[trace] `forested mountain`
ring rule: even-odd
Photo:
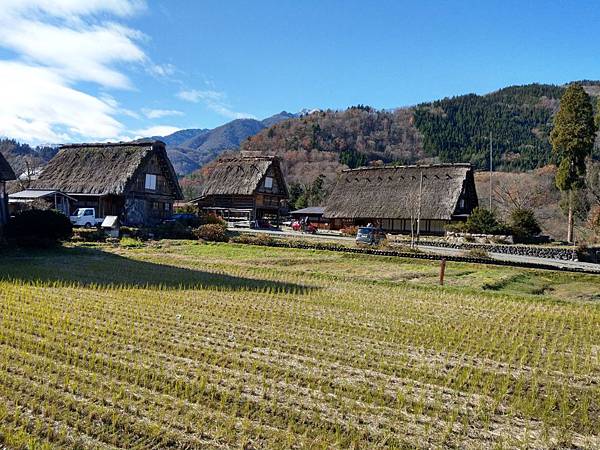
[[[243,140],[270,126],[274,125],[290,118],[296,117],[296,115],[282,111],[282,112],[261,121],[253,119],[237,119],[213,129],[191,129],[181,130],[167,136],[155,136],[151,139],[160,139],[166,143],[169,156],[178,174],[187,174],[192,172],[213,159],[227,149],[237,149]]]
[[[470,162],[479,168],[488,168],[489,134],[493,133],[494,166],[502,170],[526,170],[543,166],[551,162],[551,150],[548,138],[553,116],[558,108],[563,86],[532,84],[524,86],[513,86],[485,95],[472,94],[449,98],[389,112],[360,105],[341,111],[320,111],[278,124],[253,136],[242,144],[241,149],[283,156],[292,180],[309,181],[303,174],[326,173],[314,167],[307,171],[305,166],[324,159],[330,162],[334,160],[341,166],[355,167],[375,163],[455,162]],[[586,91],[596,97],[600,91],[600,82],[585,81]],[[314,157],[316,152],[329,154],[328,158]]]
[[[168,146],[178,146],[198,136],[201,136],[212,131],[209,129],[184,129],[173,133],[167,136],[153,136],[146,139],[154,140],[158,139],[164,142]]]
[[[495,166],[504,169],[531,169],[547,164],[551,158],[551,148],[548,138],[552,125],[552,118],[558,107],[563,87],[536,84],[522,87],[511,87],[483,96],[469,95],[440,100],[429,104],[419,105],[415,110],[415,125],[423,137],[423,146],[426,153],[445,162],[471,162],[481,169],[489,166],[489,133],[492,133]]]

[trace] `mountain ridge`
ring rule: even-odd
[[[212,160],[224,151],[238,148],[244,140],[267,128],[289,119],[297,117],[297,115],[284,111],[262,120],[250,119],[236,119],[213,129],[189,129],[181,130],[166,136],[153,136],[152,139],[159,139],[167,144],[167,152],[178,174],[183,175],[193,172]]]

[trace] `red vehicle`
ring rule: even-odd
[[[317,228],[309,222],[307,223],[303,223],[299,221],[294,221],[292,224],[292,229],[295,231],[301,231],[305,233],[316,234],[317,232]]]

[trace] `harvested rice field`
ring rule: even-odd
[[[244,245],[163,241],[136,248],[84,245],[37,252],[8,252],[0,255],[0,448],[186,449],[207,448],[600,448],[600,276],[448,263],[445,287],[437,286],[438,262]]]

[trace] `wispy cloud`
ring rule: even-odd
[[[255,116],[249,113],[239,112],[234,111],[231,106],[227,101],[227,97],[225,93],[214,90],[200,90],[192,89],[190,90],[182,90],[177,93],[177,97],[185,101],[196,103],[202,102],[204,104],[213,111],[225,117],[232,119],[251,118],[255,118]]]
[[[163,64],[158,64],[154,63],[147,66],[147,71],[152,75],[158,77],[168,77],[173,75],[177,72],[175,66],[169,63]]]
[[[157,119],[170,116],[181,116],[185,114],[180,111],[176,110],[158,109],[147,109],[143,108],[142,112],[147,118],[152,119]]]
[[[118,113],[115,105],[75,89],[66,84],[60,76],[48,68],[34,67],[18,62],[0,61],[0,99],[0,134],[33,143],[57,143],[69,141],[75,136],[83,136],[100,139],[119,136],[124,126],[113,117]]]
[[[96,23],[93,16],[102,12],[123,15],[129,14],[136,9],[134,3],[128,0],[114,0],[103,3],[98,1],[82,2],[59,0],[55,11],[50,5],[54,3],[48,0],[26,0],[22,1],[8,0],[8,4],[3,6],[0,16],[0,45],[17,53],[22,61],[50,68],[69,81],[87,81],[114,88],[130,88],[131,84],[129,78],[113,66],[118,63],[144,63],[148,58],[137,43],[144,38],[140,32],[113,22]],[[60,20],[55,20],[56,15]]]
[[[117,21],[132,16],[146,8],[144,0],[3,0],[0,10],[0,46],[16,55],[8,60],[0,60],[0,134],[33,143],[48,142],[54,143],[84,139],[114,139],[129,134],[117,116],[140,117],[136,112],[121,107],[113,97],[106,94],[94,95],[83,91],[80,82],[92,83],[104,89],[131,89],[134,85],[122,69],[124,64],[135,64],[158,76],[167,76],[175,72],[174,66],[153,64],[141,46],[148,38],[137,30],[125,26]],[[171,127],[160,131],[175,129]]]

